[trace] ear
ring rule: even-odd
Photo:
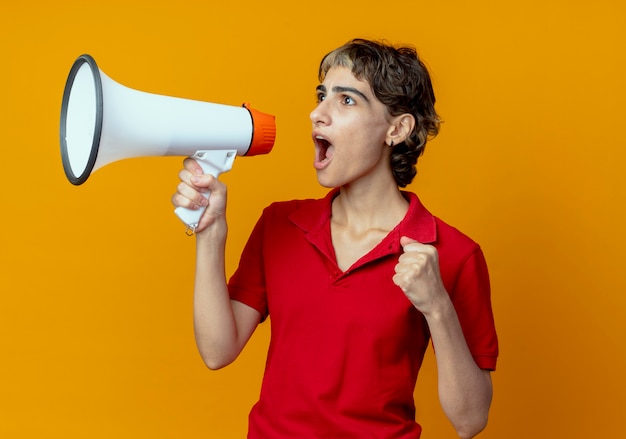
[[[415,120],[414,116],[408,113],[407,113],[393,117],[390,127],[387,133],[386,141],[387,145],[396,145],[402,143],[410,136],[414,129],[415,125]]]

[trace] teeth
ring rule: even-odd
[[[323,136],[319,135],[316,135],[315,138],[318,141],[325,144],[330,144],[329,140]]]

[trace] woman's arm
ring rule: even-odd
[[[433,246],[421,244],[407,238],[402,238],[401,243],[405,249],[397,264],[394,281],[404,292],[412,303],[426,317],[436,355],[438,375],[439,398],[444,411],[461,438],[472,438],[486,427],[492,396],[492,386],[490,373],[478,367],[471,354],[462,331],[455,309],[441,279],[437,251]]]
[[[454,307],[446,294],[442,296],[442,303],[434,304],[429,312],[424,314],[427,321],[436,355],[438,378],[439,398],[444,411],[456,430],[460,438],[471,438],[475,436],[486,427],[492,396],[492,385],[490,372],[479,368],[476,364],[470,352],[466,342]]]
[[[261,318],[259,312],[239,302],[230,300],[225,273],[225,246],[227,234],[227,225],[225,216],[227,195],[226,186],[213,176],[203,174],[201,168],[194,160],[185,159],[185,168],[180,173],[181,182],[172,200],[176,207],[195,208],[206,205],[206,209],[196,229],[196,264],[194,298],[194,327],[196,342],[200,353],[206,365],[212,369],[218,369],[231,363],[239,354],[253,333]],[[207,191],[212,193],[208,200],[201,194]]]

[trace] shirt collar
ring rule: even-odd
[[[400,237],[406,236],[421,243],[428,244],[436,242],[437,238],[436,219],[423,205],[417,196],[413,192],[402,191],[403,196],[409,201],[409,208],[404,218],[388,235],[384,240],[390,240],[387,247],[393,252],[400,252]],[[336,188],[328,193],[324,198],[315,200],[304,204],[290,215],[290,220],[305,232],[318,234],[328,222],[331,215],[332,201],[340,190]]]

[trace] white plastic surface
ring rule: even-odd
[[[245,155],[249,148],[253,131],[252,119],[249,110],[240,106],[232,106],[153,94],[131,89],[116,83],[100,70],[102,80],[104,108],[103,126],[99,153],[93,171],[107,164],[122,159],[146,156],[190,156],[199,150],[234,150],[240,155]]]

